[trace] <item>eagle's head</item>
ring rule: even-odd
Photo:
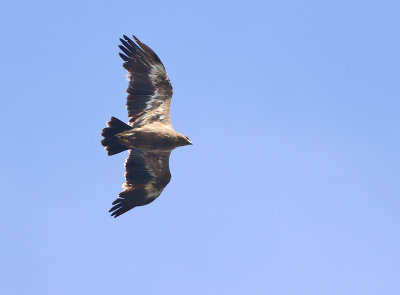
[[[178,138],[179,144],[180,146],[191,145],[192,145],[192,143],[187,136],[183,135],[184,134],[179,134]]]

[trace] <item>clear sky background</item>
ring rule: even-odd
[[[1,43],[0,49],[1,193],[0,294],[78,295],[83,294],[288,294],[323,295],[352,294],[400,295],[400,186],[400,83],[400,1],[339,1],[1,1],[0,6]],[[174,150],[170,160],[172,180],[159,198],[148,206],[136,208],[114,220],[107,211],[122,188],[126,152],[109,158],[100,144],[102,128],[112,115],[127,121],[125,105],[127,83],[118,53],[118,38],[124,34],[135,34],[156,51],[165,65],[173,85],[172,116],[174,127],[192,140],[195,145]]]

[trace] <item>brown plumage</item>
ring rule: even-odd
[[[142,43],[134,36],[135,43],[124,34],[124,39],[120,39],[122,45],[118,46],[123,51],[119,54],[124,61],[123,67],[128,71],[127,77],[129,81],[127,104],[129,123],[127,124],[113,117],[107,123],[108,127],[104,128],[102,132],[104,138],[101,142],[110,156],[129,149],[130,153],[125,163],[126,168],[124,189],[113,203],[114,206],[110,209],[111,215],[116,217],[137,206],[147,205],[160,195],[162,191],[169,182],[171,177],[169,166],[169,157],[172,150],[177,147],[192,144],[188,138],[173,129],[170,119],[170,104],[173,92],[171,83],[160,59],[148,46]]]

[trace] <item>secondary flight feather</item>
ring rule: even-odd
[[[125,182],[122,191],[117,199],[113,202],[113,206],[110,210],[112,216],[116,217],[135,207],[148,204],[158,197],[169,182],[171,178],[169,167],[169,157],[172,150],[177,147],[192,144],[188,138],[173,129],[170,118],[170,105],[173,92],[172,86],[163,64],[159,58],[152,49],[133,36],[136,43],[124,35],[119,46],[122,52],[118,55],[124,60],[123,66],[128,72],[127,77],[129,81],[127,103],[129,120],[128,125],[113,116],[107,123],[107,127],[102,130],[103,139],[101,142],[110,156],[126,150],[130,151],[125,164]]]

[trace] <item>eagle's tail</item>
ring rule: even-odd
[[[100,143],[104,146],[108,153],[108,155],[112,155],[117,154],[127,149],[126,147],[119,142],[117,137],[115,137],[115,135],[124,131],[131,129],[131,127],[118,119],[114,117],[111,117],[111,120],[107,122],[107,127],[102,130],[102,136],[105,138]]]

